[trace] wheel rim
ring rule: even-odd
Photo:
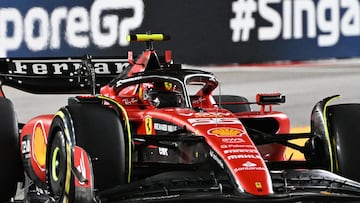
[[[59,179],[59,176],[58,176],[60,168],[59,170],[59,162],[60,162],[59,158],[60,160],[59,149],[60,151],[59,147],[56,147],[54,150],[52,160],[52,165],[51,163],[52,169],[52,178],[56,183]]]
[[[51,188],[53,193],[56,198],[59,197],[59,198],[63,195],[65,179],[66,163],[65,140],[64,135],[62,131],[57,131],[52,142],[51,150],[50,163],[48,170],[50,175],[49,179]]]

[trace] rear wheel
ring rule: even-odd
[[[252,111],[251,110],[251,108],[249,104],[247,103],[249,102],[245,97],[233,95],[215,95],[213,96],[216,102],[221,104],[222,108],[224,108],[228,110],[233,113],[246,112]]]
[[[17,183],[23,176],[23,171],[21,161],[19,142],[18,126],[13,106],[10,100],[0,97],[0,117],[2,118],[0,124],[0,164],[0,178],[1,182],[0,187],[0,202],[6,202],[15,196],[16,191],[17,187]]]

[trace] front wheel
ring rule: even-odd
[[[60,202],[63,202],[64,199],[72,195],[74,189],[69,187],[74,183],[71,174],[71,153],[66,149],[70,149],[69,143],[66,141],[64,133],[61,129],[55,133],[55,134],[50,144],[50,154],[49,159],[50,157],[48,168],[48,179],[49,185],[53,194],[51,195]],[[70,165],[68,164],[70,161]]]
[[[130,181],[131,169],[131,162],[130,141],[127,136],[124,136],[121,119],[114,109],[97,104],[74,103],[61,109],[54,118],[51,125],[48,141],[47,166],[47,178],[51,194],[59,201],[68,198],[69,202],[84,203],[88,203],[93,202],[96,197],[94,193],[95,190],[99,192],[119,185],[126,184]],[[89,184],[89,187],[83,184]]]
[[[47,167],[47,178],[48,184],[52,198],[57,202],[84,203],[92,203],[95,197],[93,190],[93,174],[90,160],[86,152],[80,148],[74,145],[74,140],[72,139],[70,127],[68,127],[69,123],[64,117],[57,115],[53,120],[51,127],[51,133],[48,142]]]
[[[360,166],[356,163],[360,163],[360,122],[360,104],[341,104],[337,105],[328,106],[327,111],[328,129],[330,137],[330,142],[332,150],[332,157],[333,167],[332,171],[341,175],[348,178],[358,181],[360,181]]]

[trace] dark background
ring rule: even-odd
[[[340,36],[338,43],[330,47],[318,47],[317,38],[307,38],[305,31],[306,23],[304,23],[304,36],[300,39],[291,39],[285,40],[281,38],[270,41],[258,41],[257,36],[257,28],[251,31],[249,40],[245,42],[233,42],[230,21],[234,16],[232,9],[233,0],[182,0],[178,1],[170,0],[144,0],[144,18],[140,27],[132,31],[132,33],[143,33],[147,31],[154,33],[166,33],[171,35],[171,41],[155,43],[155,48],[161,51],[168,49],[173,50],[173,56],[176,62],[195,65],[228,64],[243,64],[282,61],[297,61],[336,58],[358,57],[360,53],[360,41],[358,36],[350,37]],[[98,56],[125,56],[128,50],[134,50],[135,54],[141,52],[145,46],[141,43],[135,43],[125,47],[118,45],[101,49],[92,44],[88,47],[83,49],[71,47],[67,44],[62,44],[60,50],[44,50],[36,52],[30,51],[23,41],[20,49],[7,52],[7,57],[64,56],[80,56],[84,54],[90,54]],[[0,8],[13,7],[19,9],[24,16],[30,7],[38,6],[46,8],[50,14],[55,7],[66,6],[70,8],[76,6],[81,6],[90,10],[93,1],[81,0],[48,1],[42,0],[1,0]],[[270,25],[256,11],[253,15],[256,22],[256,27]],[[125,9],[117,12],[119,16],[132,16],[134,11]],[[282,8],[280,3],[272,7],[282,14]],[[66,35],[61,32],[62,37]],[[315,4],[319,1],[314,0]]]

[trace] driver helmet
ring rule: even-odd
[[[152,84],[146,84],[142,85],[142,87],[140,93],[141,100],[150,102],[153,106],[160,108],[165,107],[181,107],[183,102],[183,98],[181,94],[179,92],[175,91],[176,86],[174,85],[170,82],[155,82]]]

